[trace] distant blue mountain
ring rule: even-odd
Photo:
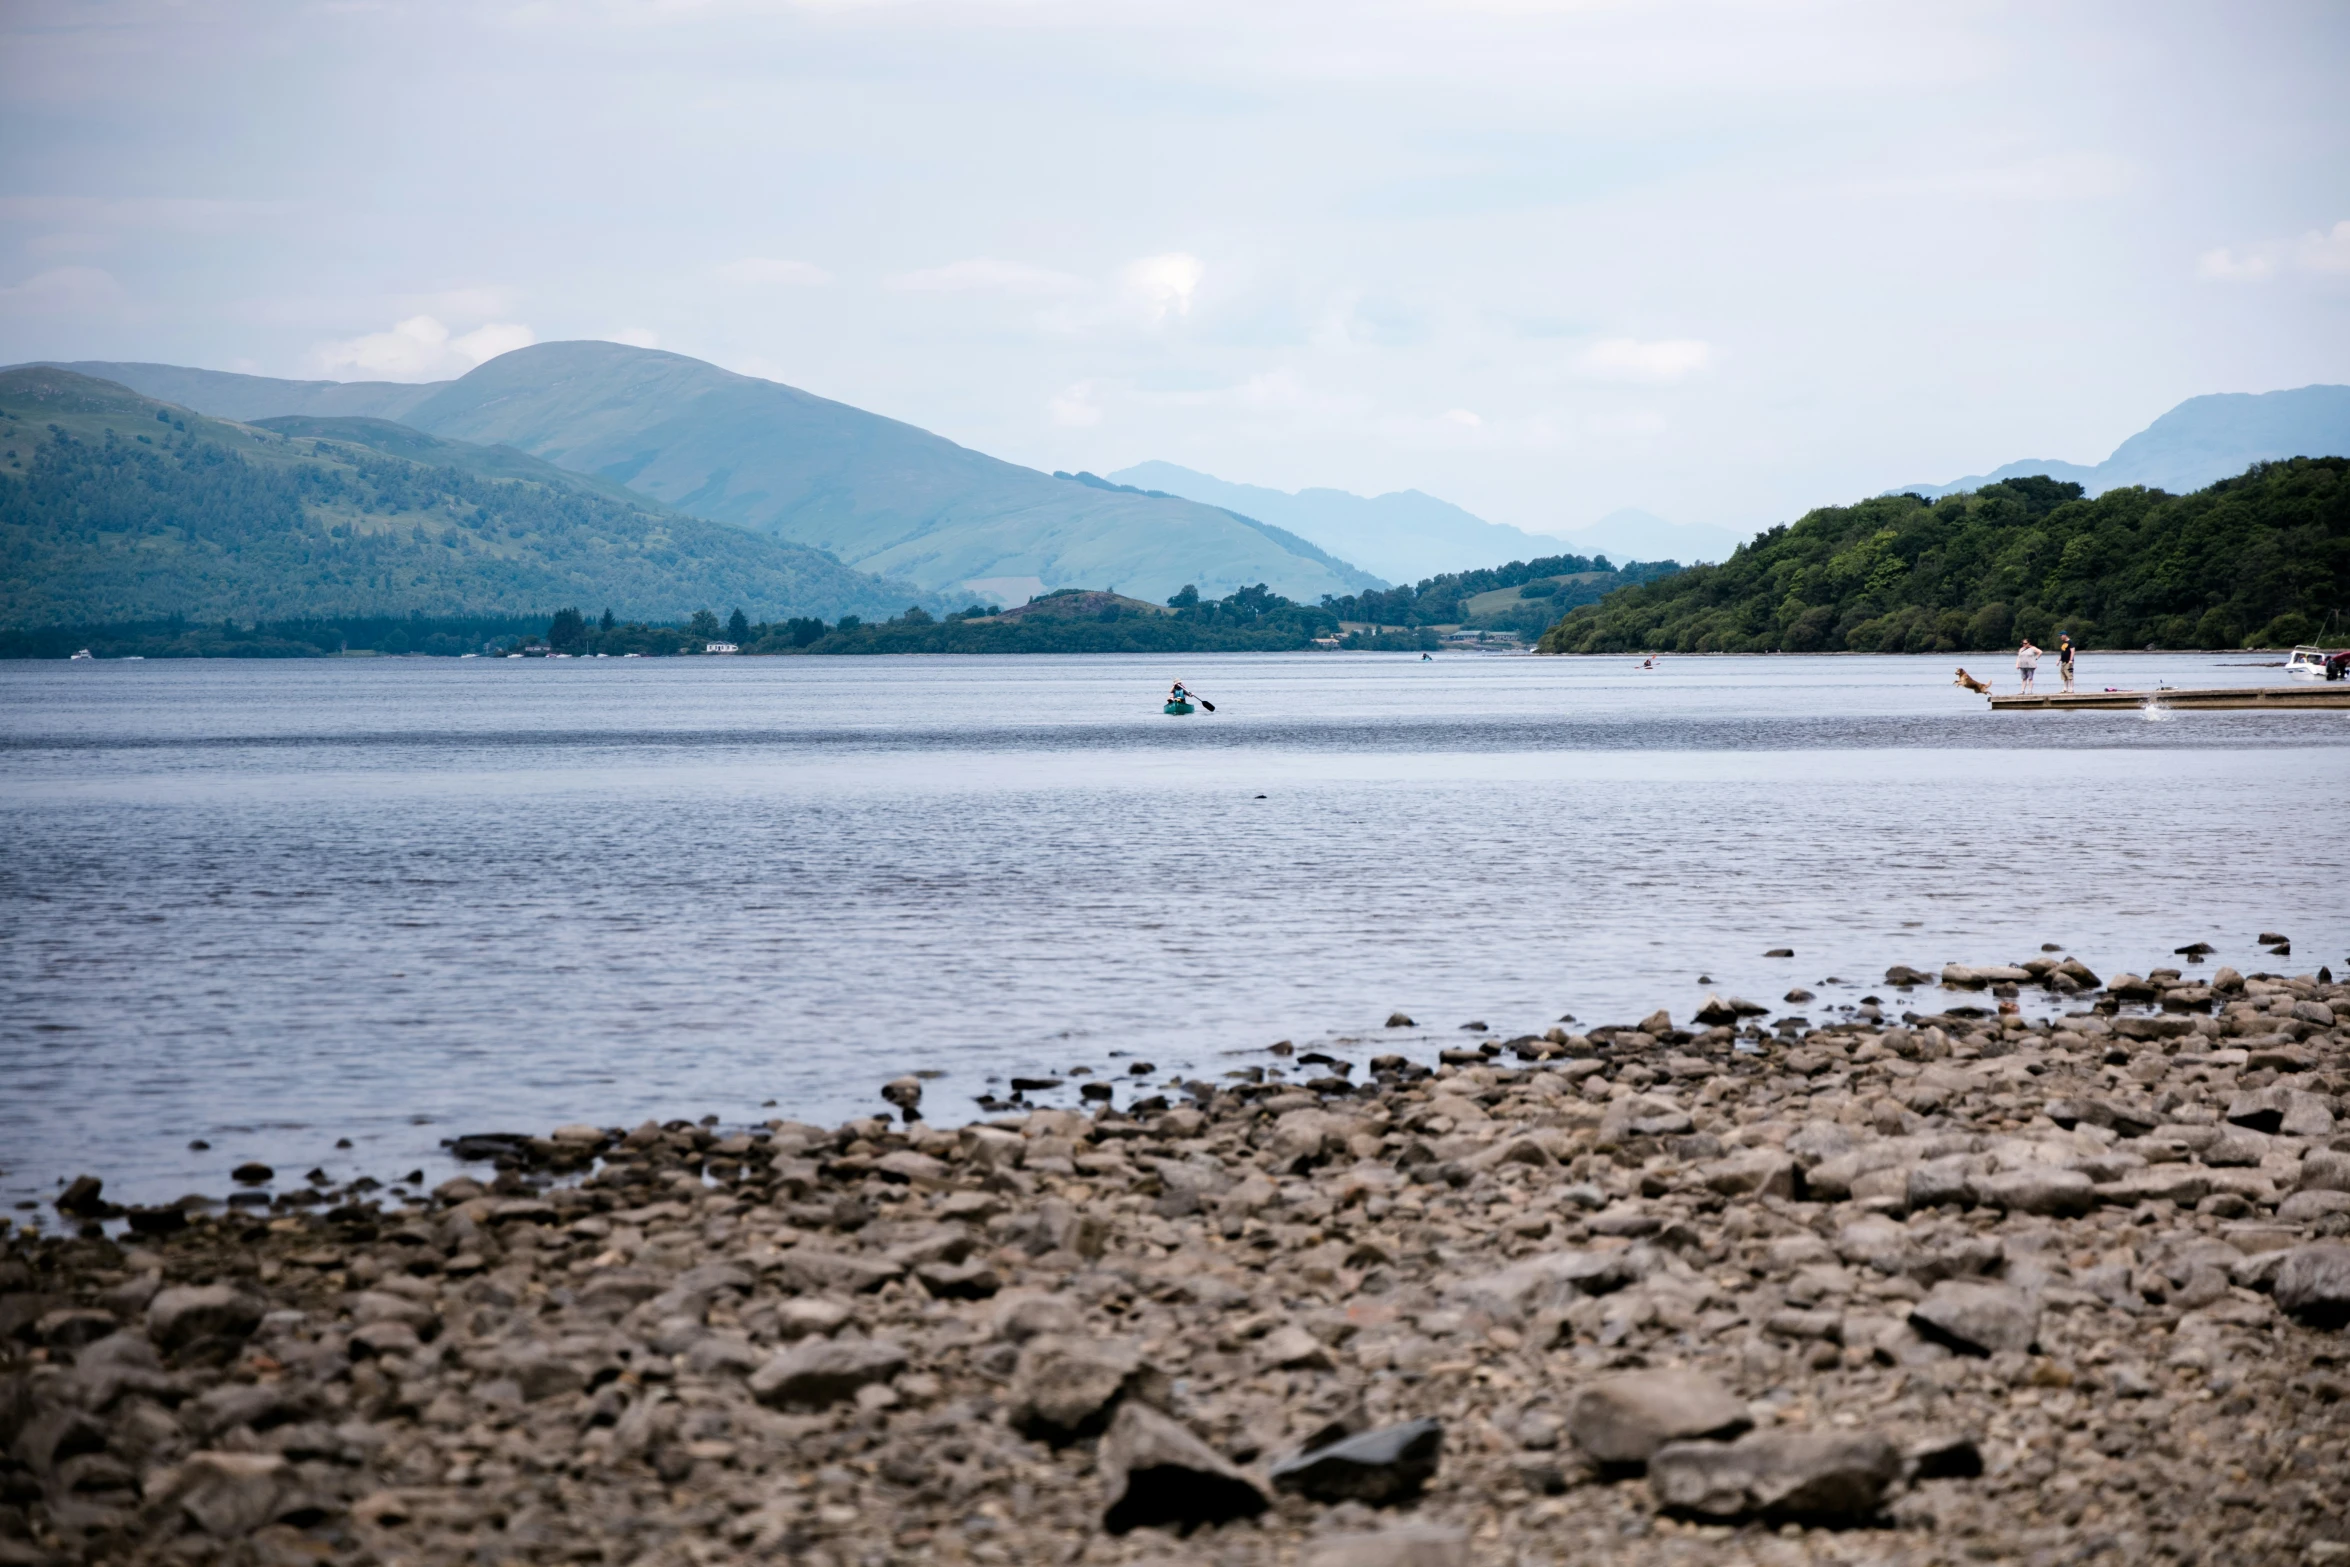
[[[1905,484],[1885,493],[1913,492],[1929,498],[1976,489],[2003,479],[2033,475],[2080,483],[2091,494],[2136,485],[2184,494],[2240,473],[2254,463],[2296,456],[2350,456],[2350,385],[2314,385],[2260,394],[2211,394],[2186,400],[2125,441],[2104,462],[2089,466],[2057,460],[2024,460],[1944,484]]]
[[[1436,575],[1566,552],[1608,556],[1613,564],[1670,559],[1684,563],[1725,559],[1744,536],[1722,529],[1675,523],[1629,507],[1582,528],[1539,534],[1487,521],[1450,502],[1412,489],[1367,497],[1336,489],[1312,488],[1294,492],[1232,482],[1170,463],[1150,460],[1109,475],[1115,482],[1226,509],[1275,526],[1366,569],[1403,584]]]

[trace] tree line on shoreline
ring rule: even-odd
[[[2131,486],[2088,499],[2080,485],[2039,476],[2016,478],[1931,501],[1907,492],[1819,510],[1763,534],[1719,565],[1696,567],[1568,612],[1540,641],[1544,653],[1954,652],[2009,648],[2026,638],[2046,646],[2066,632],[2082,647],[2191,649],[2280,648],[2350,631],[2350,458],[2322,457],[2271,462],[2187,495]]]

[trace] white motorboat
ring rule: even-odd
[[[2286,674],[2296,678],[2322,680],[2326,678],[2325,666],[2330,655],[2328,650],[2310,645],[2303,645],[2294,647],[2285,665]]]

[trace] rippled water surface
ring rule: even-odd
[[[86,1168],[128,1198],[222,1191],[243,1158],[336,1174],[449,1168],[438,1142],[456,1132],[679,1116],[831,1118],[876,1107],[881,1080],[929,1068],[932,1117],[962,1118],[990,1076],[1092,1069],[1218,1074],[1282,1038],[1360,1058],[1380,1049],[1431,1052],[1472,1019],[1506,1035],[1690,1008],[1711,988],[1773,1002],[1798,982],[1820,992],[1805,1015],[1856,1002],[1889,963],[2013,960],[2054,941],[2101,969],[2146,966],[2193,939],[2258,968],[2257,931],[2291,932],[2296,973],[2342,962],[2350,900],[2350,713],[1996,714],[1950,685],[1947,658],[1683,659],[1644,673],[1624,659],[1314,657],[196,662],[0,665],[0,1186],[21,1201]],[[2244,656],[2092,658],[2083,683],[2211,685],[2277,681]],[[1178,674],[1218,703],[1215,715],[1159,716],[1158,696]]]

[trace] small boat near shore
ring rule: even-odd
[[[2328,662],[2336,655],[2328,650],[2312,645],[2304,645],[2293,648],[2284,666],[2287,675],[2296,679],[2328,680]]]
[[[1163,713],[1172,716],[1182,716],[1191,714],[1196,710],[1191,703],[1180,701],[1169,701],[1163,705]]]

